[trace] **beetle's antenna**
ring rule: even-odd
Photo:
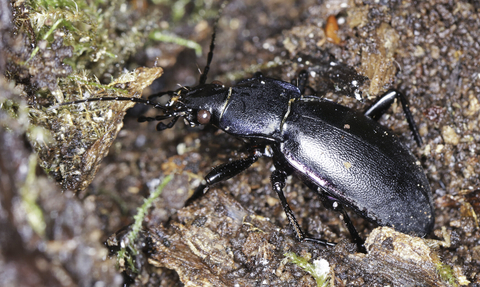
[[[210,66],[213,56],[213,51],[215,47],[215,43],[214,45],[215,40],[218,23],[221,15],[225,6],[228,1],[223,1],[219,10],[219,14],[214,23],[213,28],[212,38],[210,44],[210,49],[207,58],[207,63],[202,74],[201,75],[199,81],[199,85],[205,84],[207,79],[208,71],[209,73]]]
[[[216,28],[218,20],[218,17],[214,25],[212,37],[210,45],[210,49],[208,54],[207,63],[202,74],[201,74],[199,82],[200,85],[205,84],[207,79],[207,75],[209,71],[211,62],[213,57],[214,44],[216,33]]]
[[[167,110],[168,109],[159,103],[153,102],[152,101],[139,98],[129,97],[101,97],[99,98],[92,98],[73,101],[62,103],[49,107],[48,110],[56,109],[61,106],[63,106],[77,104],[89,102],[110,101],[127,101],[139,103],[143,103],[143,104],[151,106],[155,108],[163,110]]]

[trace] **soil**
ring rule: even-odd
[[[31,123],[38,123],[45,108],[55,102],[55,91],[72,69],[63,59],[73,56],[65,37],[58,35],[49,55],[42,49],[27,67],[18,64],[29,57],[36,29],[15,26],[21,17],[18,5],[1,0],[0,15],[0,83],[2,108],[0,112],[0,218],[0,286],[90,286],[101,284],[108,286],[204,286],[210,284],[230,286],[315,286],[316,282],[308,272],[285,258],[285,252],[293,252],[307,260],[324,259],[330,263],[329,284],[337,286],[449,286],[461,285],[480,286],[480,233],[478,215],[480,211],[480,72],[480,5],[474,1],[276,1],[231,1],[226,4],[218,21],[213,59],[207,82],[218,80],[229,86],[260,71],[266,76],[290,82],[304,69],[310,73],[308,93],[316,92],[343,105],[362,111],[389,88],[396,88],[406,95],[424,143],[419,148],[414,141],[400,105],[396,103],[379,122],[400,138],[420,160],[431,186],[436,219],[434,230],[425,240],[398,233],[388,228],[378,228],[350,210],[349,215],[361,236],[367,239],[367,255],[358,252],[340,215],[324,208],[318,196],[295,177],[287,179],[286,197],[304,231],[314,237],[338,243],[332,248],[310,243],[298,243],[270,182],[272,161],[264,157],[242,174],[215,186],[203,197],[186,207],[185,203],[201,180],[215,165],[247,156],[249,152],[244,142],[212,127],[191,128],[180,120],[173,128],[160,132],[155,131],[156,122],[137,123],[138,115],[154,116],[156,111],[137,106],[130,110],[123,121],[115,119],[116,140],[97,141],[96,149],[108,154],[94,171],[78,177],[64,177],[60,168],[48,177],[45,170],[46,158],[55,158],[57,168],[64,151],[75,161],[78,154],[70,149],[71,144],[38,151],[39,134]],[[199,43],[203,48],[203,56],[197,57],[194,50],[172,44],[146,40],[119,62],[91,65],[103,85],[124,69],[161,66],[164,74],[143,91],[143,96],[196,84],[206,61],[215,18],[221,3],[207,3],[204,10],[187,4],[184,15],[176,21],[167,8],[138,0],[146,7],[128,1],[115,31],[120,34],[128,29],[122,26],[163,13],[158,25],[167,25],[171,32]],[[168,174],[173,176],[146,216],[138,239],[133,243],[139,253],[130,252],[133,264],[116,261],[115,253],[125,240],[138,208]],[[70,134],[78,146],[94,132]],[[96,104],[93,109],[104,111],[109,109],[107,102]],[[326,69],[332,60],[343,68],[333,71]],[[352,76],[361,84],[358,88],[351,85]]]

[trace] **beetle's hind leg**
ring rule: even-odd
[[[285,213],[291,225],[294,230],[297,240],[303,242],[305,241],[312,242],[326,246],[335,246],[336,244],[325,240],[313,238],[305,236],[305,235],[297,221],[284,195],[283,190],[286,184],[287,175],[284,171],[276,170],[272,172],[271,181],[273,188],[276,192],[280,200]]]
[[[394,89],[390,89],[385,93],[381,96],[378,99],[371,107],[367,109],[364,115],[373,119],[378,120],[390,107],[394,103],[395,98],[399,99],[403,108],[407,121],[415,139],[415,140],[420,147],[423,143],[418,131],[416,124],[409,108],[409,104],[407,99],[404,94],[399,91]]]
[[[255,153],[249,157],[222,164],[216,167],[209,173],[205,177],[201,184],[197,188],[191,197],[187,200],[186,205],[188,205],[205,194],[208,190],[209,187],[219,182],[227,180],[242,172],[250,167],[254,163],[259,159],[259,155]]]

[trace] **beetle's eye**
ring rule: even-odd
[[[214,81],[213,80],[211,84],[223,86],[225,85],[221,82],[216,80],[215,80]]]
[[[200,124],[205,125],[209,123],[211,118],[211,113],[209,111],[205,110],[199,110],[197,114],[197,120]]]

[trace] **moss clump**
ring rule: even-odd
[[[328,263],[325,259],[315,260],[312,264],[308,260],[301,256],[299,256],[292,252],[288,252],[283,255],[286,257],[294,264],[298,266],[308,273],[312,275],[317,283],[317,287],[326,287],[330,286],[329,280],[330,278],[329,274],[330,272],[330,268]]]

